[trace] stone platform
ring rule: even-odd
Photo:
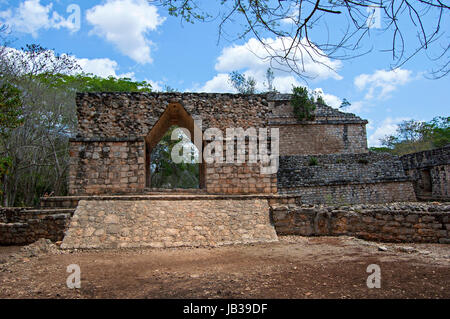
[[[85,249],[94,248],[166,247],[197,246],[217,246],[231,244],[278,241],[275,227],[271,224],[268,196],[171,195],[137,195],[135,196],[112,196],[77,198],[78,205],[65,236],[61,247],[66,249],[79,248]]]

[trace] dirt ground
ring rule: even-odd
[[[36,252],[19,247],[0,247],[0,298],[450,298],[450,245],[426,244],[401,244],[373,243],[349,237],[298,237],[284,236],[277,243],[241,245],[212,248],[144,249],[107,251],[61,251],[54,246],[47,252]],[[71,264],[79,264],[81,271],[81,289],[69,289],[66,284],[67,276],[66,267]],[[369,264],[378,264],[381,270],[381,288],[368,289],[366,282],[369,275],[366,270]]]

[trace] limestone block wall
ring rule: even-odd
[[[124,200],[104,200],[80,201],[62,243],[61,248],[103,248],[138,247],[168,247],[191,246],[215,246],[228,244],[277,241],[276,231],[270,223],[269,210],[267,199],[224,199],[208,200],[203,200],[138,200],[134,201]]]
[[[410,179],[405,175],[402,164],[398,157],[385,153],[371,153],[308,156],[280,156],[280,166],[277,176],[278,192],[288,194],[299,194],[303,203],[317,204],[321,203],[332,204],[381,203],[399,201],[411,201],[416,199]]]
[[[310,124],[273,125],[273,127],[278,127],[280,136],[280,155],[300,155],[352,153],[360,153],[367,152],[367,145],[365,124],[321,124],[314,123]]]
[[[206,165],[206,189],[208,193],[237,194],[273,193],[273,194],[277,193],[277,179],[276,174],[261,174],[261,169],[259,164],[242,163],[241,165],[222,163],[214,163]]]
[[[278,128],[280,133],[280,155],[290,155],[356,153],[367,153],[367,140],[365,126],[368,122],[351,113],[344,113],[323,104],[317,104],[316,108],[314,112],[315,118],[311,121],[299,121],[295,116],[293,112],[293,108],[290,104],[290,95],[274,95],[269,101],[272,111],[268,120],[268,124],[272,127]]]
[[[212,127],[225,131],[226,128],[237,127],[247,128],[252,127],[256,128],[265,126],[266,120],[272,112],[268,104],[268,96],[257,94],[253,95],[235,94],[200,93],[77,93],[77,99],[78,131],[79,137],[143,137],[147,135],[170,103],[179,102],[194,120],[201,120],[203,130]]]
[[[293,114],[288,95],[275,95],[259,94],[253,95],[231,94],[175,93],[79,93],[77,97],[78,129],[77,136],[71,140],[70,156],[69,195],[112,194],[126,194],[143,192],[148,185],[149,146],[157,142],[151,133],[156,124],[166,128],[160,123],[166,121],[175,121],[179,111],[174,111],[163,121],[158,122],[169,105],[179,102],[186,114],[182,120],[186,122],[193,121],[203,132],[208,128],[219,128],[225,136],[226,128],[268,128],[280,128],[280,154],[318,154],[341,153],[361,153],[367,150],[365,126],[367,122],[353,114],[340,112],[326,105],[317,105],[315,121],[299,122]],[[260,175],[260,163],[239,165],[214,163],[202,165],[201,185],[207,192],[228,194],[273,193],[278,192],[277,175]]]
[[[69,192],[69,195],[116,193],[124,193],[141,192],[145,187],[145,142],[141,139],[84,139],[71,139],[70,146]]]
[[[298,194],[301,198],[301,202],[305,204],[317,204],[336,205],[340,204],[345,205],[367,203],[386,203],[402,201],[414,201],[416,198],[410,181],[404,182],[389,182],[367,183],[356,183],[336,185],[307,186],[297,187],[286,194]]]
[[[0,208],[0,245],[22,245],[32,243],[41,238],[46,238],[55,241],[60,241],[64,238],[64,233],[69,223],[71,215],[73,211],[69,210],[43,210],[37,211],[24,208]]]
[[[316,236],[329,236],[344,235],[353,236],[369,240],[391,242],[413,242],[450,243],[450,205],[446,203],[437,205],[412,203],[396,203],[388,205],[360,205],[340,207],[335,206],[273,205],[272,210],[272,217],[278,234],[289,235]]]
[[[426,151],[408,154],[401,157],[406,174],[410,176],[412,179],[417,198],[427,200],[450,200],[450,145],[442,148]]]

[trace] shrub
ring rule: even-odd
[[[312,96],[310,95],[305,87],[293,87],[292,91],[291,104],[293,106],[293,110],[295,115],[300,121],[305,120],[313,120],[315,116],[314,117],[314,112],[316,105]]]
[[[318,165],[318,161],[317,158],[313,157],[310,157],[309,162],[309,166],[313,166]]]

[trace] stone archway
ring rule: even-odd
[[[146,161],[145,165],[146,171],[146,188],[152,188],[151,177],[151,172],[150,168],[152,151],[170,128],[175,125],[188,130],[190,134],[191,140],[196,146],[199,152],[199,157],[200,161],[199,166],[199,184],[198,188],[201,189],[205,187],[205,164],[202,160],[202,155],[203,143],[201,137],[202,130],[196,125],[194,120],[191,115],[187,112],[181,104],[177,102],[173,102],[168,104],[165,110],[145,138],[145,155]],[[195,140],[196,135],[201,140]]]

